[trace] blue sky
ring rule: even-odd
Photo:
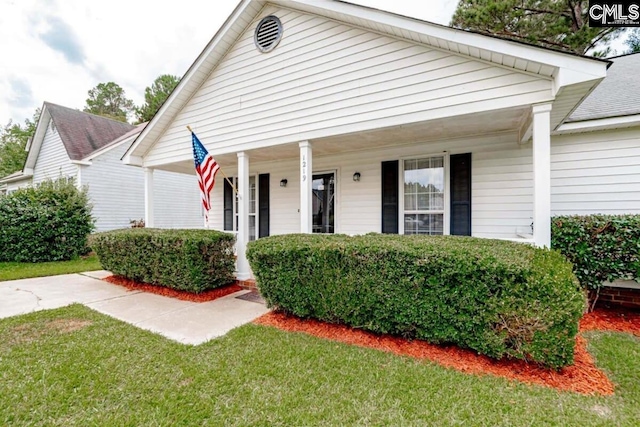
[[[124,88],[127,96],[137,104],[142,103],[144,90],[159,75],[167,73],[182,76],[204,47],[237,5],[239,0],[182,0],[170,3],[154,0],[0,0],[0,50],[3,56],[0,66],[0,126],[12,119],[21,123],[46,101],[80,109],[84,106],[88,90],[103,82],[114,81]],[[457,0],[349,0],[352,2],[442,24],[448,24],[457,4]]]

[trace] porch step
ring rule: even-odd
[[[257,291],[257,285],[254,279],[250,279],[248,280],[243,280],[245,281],[237,280],[236,279],[236,284],[243,288],[248,290]]]

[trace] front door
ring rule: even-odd
[[[334,233],[335,227],[336,177],[336,172],[313,174],[312,190],[313,194],[312,201],[312,224],[314,233]]]

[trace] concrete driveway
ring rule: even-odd
[[[162,335],[170,339],[186,344],[196,345],[226,334],[229,330],[247,323],[268,312],[266,305],[236,298],[249,292],[244,290],[210,302],[198,303],[184,301],[139,291],[130,291],[123,287],[99,280],[111,274],[104,271],[97,271],[78,274],[74,274],[0,282],[0,319],[41,310],[58,308],[75,303],[81,303],[95,310],[136,326]]]

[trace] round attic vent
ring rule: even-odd
[[[281,22],[276,16],[271,15],[262,19],[257,25],[254,36],[254,41],[257,48],[264,53],[271,51],[277,46],[282,36],[283,30]]]

